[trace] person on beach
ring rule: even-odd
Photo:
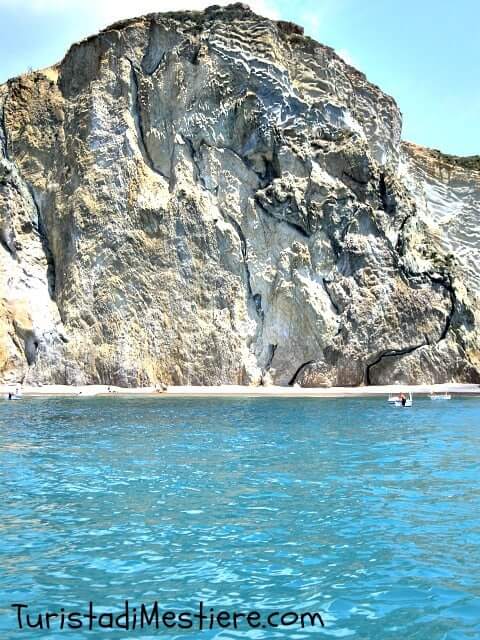
[[[402,393],[404,392],[400,393],[400,398],[402,406],[403,407],[407,406],[406,405],[406,397],[404,393]]]

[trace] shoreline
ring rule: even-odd
[[[227,397],[316,398],[377,397],[401,392],[427,396],[432,392],[441,393],[449,392],[452,396],[480,396],[480,384],[449,383],[432,385],[403,385],[399,384],[389,385],[349,387],[320,387],[312,388],[271,386],[263,387],[232,385],[206,386],[171,386],[165,391],[158,391],[153,387],[126,388],[109,385],[86,385],[76,386],[62,385],[22,386],[21,391],[22,397],[128,397],[132,396],[165,398],[174,397]],[[9,392],[15,393],[15,385],[2,384],[0,388],[0,396],[7,397]]]

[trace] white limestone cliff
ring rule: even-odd
[[[0,87],[0,371],[3,379],[53,383],[170,384],[268,383],[317,385],[410,382],[479,381],[476,219],[480,216],[478,171],[400,141],[401,117],[395,102],[327,47],[305,37],[297,25],[267,20],[238,4],[202,12],[155,14],[117,24],[72,47],[58,67],[15,78]]]

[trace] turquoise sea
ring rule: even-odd
[[[248,639],[336,637],[360,640],[458,640],[480,638],[480,399],[453,399],[447,402],[416,399],[412,409],[391,408],[383,399],[277,399],[81,398],[77,399],[27,399],[17,402],[0,401],[0,638],[141,638]],[[17,617],[11,603],[27,603],[33,620],[41,612],[85,611],[91,600],[97,612],[122,612],[126,598],[132,607],[157,602],[162,611],[196,611],[201,600],[206,609],[259,613],[263,620],[272,612],[320,612],[325,626],[251,627],[199,629],[92,630],[61,630],[53,619],[50,630],[17,629]]]

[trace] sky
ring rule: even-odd
[[[276,19],[288,20],[304,26],[306,33],[324,44],[330,45],[351,64],[366,74],[369,79],[395,98],[403,114],[403,139],[456,155],[480,154],[480,48],[479,44],[480,4],[477,0],[334,0],[252,0],[247,4],[258,13]],[[61,60],[70,45],[119,19],[156,11],[180,9],[200,9],[212,4],[229,4],[221,0],[54,0],[0,0],[0,83],[31,68],[40,69]]]

